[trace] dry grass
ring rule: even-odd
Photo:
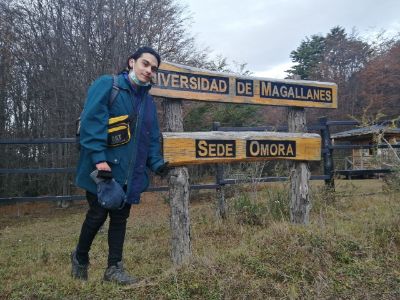
[[[0,220],[0,298],[9,299],[336,299],[400,299],[400,262],[399,257],[400,235],[400,198],[398,193],[383,193],[381,180],[365,180],[360,181],[337,181],[336,202],[330,202],[322,190],[320,183],[313,183],[313,196],[312,223],[308,226],[296,226],[288,223],[285,199],[286,189],[279,184],[265,185],[263,189],[245,189],[235,188],[229,201],[230,209],[229,217],[224,223],[216,219],[213,207],[214,193],[201,193],[201,200],[192,201],[191,208],[193,259],[189,265],[176,269],[171,264],[169,254],[169,209],[161,194],[147,194],[142,204],[133,208],[129,221],[124,252],[126,269],[145,280],[135,286],[123,287],[101,281],[106,262],[107,246],[107,236],[104,232],[97,236],[92,248],[88,283],[83,283],[70,278],[69,254],[76,242],[85,211],[85,205],[75,205],[67,209],[56,209],[52,206],[37,206],[41,209],[26,214],[22,211],[2,210]]]

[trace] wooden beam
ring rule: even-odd
[[[199,101],[250,104],[284,106],[289,106],[323,108],[337,108],[337,85],[333,83],[299,80],[283,80],[264,78],[246,77],[233,74],[221,73],[175,64],[165,62],[162,63],[158,72],[155,86],[150,90],[153,96]]]
[[[171,166],[175,166],[192,164],[223,163],[243,161],[274,160],[289,160],[316,161],[321,159],[321,139],[318,134],[298,133],[264,132],[228,132],[215,131],[211,132],[167,132],[163,133],[163,153],[165,160],[169,161]]]

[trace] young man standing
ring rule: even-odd
[[[127,273],[123,268],[122,257],[126,228],[126,223],[129,216],[131,205],[139,203],[141,194],[148,186],[147,167],[159,175],[165,175],[168,170],[167,164],[161,155],[160,142],[160,134],[157,117],[156,106],[148,92],[151,87],[151,82],[157,71],[161,61],[159,54],[153,49],[149,47],[141,47],[127,59],[127,68],[115,77],[104,75],[97,79],[90,88],[81,118],[80,141],[81,148],[76,181],[77,185],[86,190],[86,196],[89,206],[76,249],[71,253],[72,277],[84,280],[88,279],[89,251],[92,243],[99,229],[109,215],[108,243],[109,247],[108,264],[104,274],[104,280],[116,282],[120,284],[132,284],[138,280]],[[116,209],[104,208],[103,201],[116,196],[115,186],[116,182],[124,195],[121,207]],[[110,185],[107,189],[100,188],[99,182],[91,177],[91,172],[96,171],[100,174],[107,174],[107,181],[111,176],[114,186]],[[115,99],[110,102],[113,92]],[[100,202],[99,197],[104,198]]]

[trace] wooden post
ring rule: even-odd
[[[290,183],[291,187],[290,194],[290,220],[292,223],[303,224],[309,224],[309,214],[311,206],[309,195],[309,186],[310,170],[306,161],[296,161],[291,163],[290,172]],[[288,126],[289,132],[306,132],[306,120],[304,108],[290,107],[288,109]]]
[[[216,213],[217,217],[222,219],[226,219],[227,215],[227,208],[225,198],[225,190],[223,185],[219,185],[219,186],[216,191],[217,203],[217,208]]]
[[[169,182],[169,196],[171,213],[170,217],[171,239],[171,252],[172,262],[176,265],[181,265],[186,263],[190,260],[191,256],[190,220],[189,215],[189,175],[186,167],[177,167],[170,171]],[[166,127],[166,131],[182,132],[183,130],[182,104],[180,100],[175,100],[169,99],[163,101],[164,112]]]
[[[216,190],[216,196],[217,200],[216,207],[216,212],[217,218],[226,219],[227,214],[227,210],[225,198],[225,191],[224,186],[221,182],[223,181],[223,176],[224,172],[222,164],[216,164],[216,184],[218,184],[218,186]],[[218,131],[220,124],[219,122],[213,122],[213,131]]]

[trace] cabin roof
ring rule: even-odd
[[[384,131],[387,134],[399,134],[400,136],[400,128],[393,128],[383,125],[373,125],[371,126],[358,128],[333,134],[331,134],[331,138],[336,139],[348,138],[355,137],[366,136],[374,134],[378,134]]]

